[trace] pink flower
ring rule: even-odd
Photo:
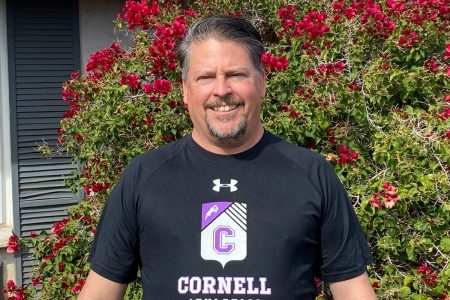
[[[135,1],[129,0],[131,1],[126,1],[123,11],[125,13],[117,15],[119,19],[126,20],[128,23],[128,28],[133,31],[135,27],[139,27],[144,30],[150,29],[151,23],[151,18],[155,15],[160,14],[160,9],[156,0],[152,2],[150,7],[147,0]]]
[[[32,279],[32,285],[34,286],[38,285],[41,279],[41,276],[40,275]]]
[[[69,222],[70,218],[66,218],[58,222],[55,222],[51,230],[57,237],[61,237],[61,235],[63,231],[64,230],[67,223]]]
[[[379,193],[375,193],[375,195],[369,200],[370,204],[378,208],[382,208],[382,204],[379,198]]]
[[[434,73],[438,72],[439,68],[439,64],[437,63],[435,59],[431,58],[425,62],[425,66],[426,68]]]
[[[307,69],[304,76],[306,77],[304,78],[307,78],[312,77],[315,73],[316,72],[312,69]]]
[[[156,79],[153,83],[153,92],[159,93],[163,97],[167,95],[168,92],[172,91],[172,84],[169,80],[163,79]]]
[[[450,44],[446,44],[444,52],[444,59],[449,59],[450,57]]]
[[[350,164],[354,164],[355,162],[359,157],[360,156],[359,153],[355,152],[353,152],[350,148],[345,145],[341,145],[337,148],[337,152],[341,155],[340,156],[337,162],[339,165]]]
[[[18,237],[14,234],[9,237],[7,247],[7,253],[15,253],[19,251],[20,249],[20,245],[18,242]]]
[[[425,264],[423,264],[419,266],[417,270],[421,275],[426,285],[433,287],[436,285],[438,278],[436,273],[429,267]]]
[[[356,90],[358,87],[358,83],[354,80],[348,84],[347,87],[352,91]]]
[[[289,114],[290,118],[294,119],[300,116],[300,113],[298,112],[294,109],[290,109]]]
[[[78,278],[77,283],[73,288],[72,291],[71,289],[72,294],[78,294],[81,290],[85,283],[85,280],[83,279],[79,279]]]
[[[287,69],[288,67],[288,61],[286,57],[284,56],[277,57],[273,55],[269,52],[265,52],[262,56],[261,58],[261,62],[272,71],[282,71]]]
[[[7,288],[9,291],[13,291],[17,289],[17,287],[14,281],[12,280],[8,280],[7,283]]]
[[[348,154],[341,154],[341,155],[338,161],[336,162],[340,165],[342,165],[348,163],[350,160],[350,158]]]
[[[418,270],[418,272],[422,274],[426,273],[430,270],[428,266],[424,264],[423,264],[419,266],[417,270]]]
[[[129,87],[133,89],[137,89],[140,88],[140,82],[139,84],[140,76],[141,75],[133,74],[124,74],[126,75],[122,75],[122,77],[120,81],[120,84],[129,86]]]
[[[64,268],[64,264],[62,261],[58,263],[58,268],[59,272],[63,272]]]
[[[184,9],[184,13],[186,16],[195,17],[198,15],[194,10],[190,9],[186,9],[185,11]]]
[[[350,151],[350,149],[345,145],[340,145],[337,150],[339,154],[340,153],[342,154],[346,153],[349,153]]]
[[[163,25],[156,27],[155,31],[156,39],[153,39],[152,44],[148,48],[149,54],[152,61],[152,67],[149,71],[149,74],[154,75],[163,75],[168,70],[170,71],[175,69],[177,64],[174,50],[176,41],[184,37],[186,33],[186,28],[188,21],[184,16],[177,16],[171,24],[166,23]]]
[[[343,9],[344,5],[344,1],[336,1],[338,2],[333,2],[332,4],[333,10],[337,11],[341,11]]]
[[[350,7],[346,9],[345,8],[344,13],[345,17],[349,20],[353,19],[356,15],[356,9],[352,7]]]
[[[153,125],[153,121],[149,112],[148,114],[147,112],[146,116],[146,120],[144,121],[144,125],[151,126]]]
[[[228,12],[227,14],[231,16],[239,17],[243,17],[243,13],[239,11],[235,12]]]
[[[393,201],[393,200],[389,198],[385,198],[385,207],[389,209],[390,209],[395,205],[395,201]]]
[[[404,37],[402,37],[398,40],[398,44],[401,46],[406,44],[407,43],[407,39]]]
[[[395,12],[400,12],[404,11],[405,7],[405,6],[402,2],[402,1],[397,2],[394,0],[387,0],[386,2],[386,6],[390,8]]]
[[[75,285],[71,291],[74,295],[79,293],[81,290],[81,286],[77,284],[78,285]]]
[[[103,50],[95,53],[91,55],[88,62],[86,66],[86,71],[93,71],[100,74],[100,73],[105,72],[110,70],[115,61],[115,59],[113,51],[109,49],[105,49]]]
[[[353,152],[352,151],[350,155],[351,157],[351,158],[355,160],[359,158],[359,153]]]
[[[444,109],[438,116],[440,119],[445,120],[449,118],[450,118],[450,107],[448,107]]]
[[[78,70],[77,72],[73,72],[70,74],[70,78],[72,79],[76,79],[80,76],[80,72]]]
[[[290,5],[287,5],[287,6],[280,8],[278,11],[279,18],[282,20],[290,19],[294,19],[294,15],[297,11],[298,10],[294,7]]]
[[[155,101],[157,98],[157,96],[164,97],[170,92],[172,91],[172,84],[169,80],[163,79],[155,79],[153,83],[151,84],[145,84],[142,88],[145,93],[149,95],[150,95],[150,100]]]
[[[345,62],[341,61],[337,62],[334,66],[335,68],[339,70],[343,70],[345,67]]]

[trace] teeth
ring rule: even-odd
[[[233,110],[237,108],[239,106],[235,105],[227,105],[225,106],[221,106],[213,107],[212,109],[215,111],[221,112],[225,112]]]

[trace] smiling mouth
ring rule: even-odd
[[[212,110],[218,112],[228,112],[236,109],[240,105],[225,105],[221,106],[217,106],[211,107]]]

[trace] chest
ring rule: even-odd
[[[305,249],[315,249],[319,236],[321,202],[320,194],[300,170],[289,165],[283,165],[273,161],[265,163],[233,165],[224,164],[205,167],[194,164],[173,166],[174,171],[169,174],[157,174],[140,189],[138,205],[138,220],[141,245],[146,248],[151,246],[153,252],[156,244],[166,254],[176,250],[198,256],[202,250],[206,234],[211,241],[211,247],[217,252],[223,251],[235,244],[233,236],[245,236],[246,250],[246,259],[253,256],[257,260],[264,260],[266,255],[284,255],[288,253],[295,255]]]

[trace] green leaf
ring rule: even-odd
[[[411,282],[413,282],[411,281],[415,278],[411,275],[406,275],[408,276],[405,276],[404,280],[403,285],[406,286]]]
[[[406,248],[406,252],[409,260],[414,261],[415,261],[415,257],[414,248],[412,245],[408,245]]]
[[[392,82],[392,81],[395,77],[401,73],[403,73],[399,70],[394,70],[390,76],[389,79],[390,82]]]
[[[411,293],[411,289],[409,287],[405,286],[401,288],[400,287],[398,294],[402,297],[406,297],[410,295]]]
[[[443,252],[450,252],[450,237],[443,237],[440,242],[440,247]]]

